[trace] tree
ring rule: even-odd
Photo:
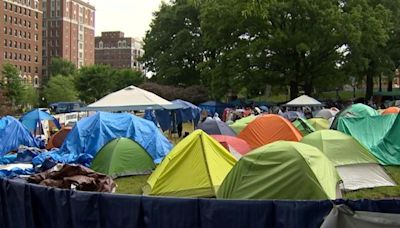
[[[147,70],[155,73],[152,80],[160,84],[175,85],[179,84],[186,86],[200,84],[200,73],[197,68],[197,64],[203,61],[203,51],[201,39],[201,33],[199,15],[199,8],[191,4],[187,4],[187,0],[177,0],[170,5],[163,3],[159,11],[154,14],[155,18],[152,22],[150,28],[145,37],[144,42],[144,53],[142,60]]]
[[[133,85],[137,86],[143,83],[144,81],[144,76],[141,72],[130,69],[120,69],[122,70],[117,70],[114,75],[115,86],[113,90],[116,91],[124,88],[128,86]]]
[[[19,108],[19,105],[20,107],[23,96],[23,92],[24,88],[23,83],[20,77],[20,73],[18,69],[13,65],[9,63],[4,63],[3,67],[1,72],[3,84],[2,82],[2,88],[4,91],[5,96],[11,101],[13,107],[11,108]]]
[[[77,73],[77,69],[75,65],[71,62],[68,61],[61,58],[52,58],[51,63],[48,68],[50,77],[53,76],[59,75],[66,76],[74,75]]]
[[[114,91],[115,87],[116,87],[116,83],[114,78],[115,70],[109,66],[105,65],[94,65],[90,66],[82,67],[76,77],[75,82],[75,86],[79,94],[79,98],[83,101],[87,103],[91,103]]]
[[[45,98],[48,103],[62,102],[77,101],[78,97],[78,93],[75,88],[74,82],[74,78],[72,77],[67,77],[59,75],[51,77],[44,89],[43,94]]]
[[[23,88],[23,94],[21,100],[21,104],[28,110],[32,109],[34,107],[38,107],[39,103],[39,91],[31,85],[24,85]]]

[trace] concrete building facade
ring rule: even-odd
[[[45,67],[43,72],[44,76],[48,74],[47,67],[51,62],[51,58],[58,57],[67,60],[73,63],[79,68],[86,65],[90,65],[94,64],[95,11],[95,7],[86,2],[79,0],[43,0],[43,38],[43,64]]]
[[[125,37],[123,32],[119,31],[114,31],[112,32],[102,32],[101,36],[95,38],[95,63],[109,65],[116,68],[129,68],[134,69],[139,71],[143,71],[143,66],[139,63],[138,59],[143,55],[142,42],[137,39],[129,37]]]
[[[20,71],[20,75],[25,84],[30,84],[36,87],[40,87],[42,76],[42,19],[41,0],[0,0],[0,17],[3,21],[0,24],[0,65],[6,63],[10,63],[17,67]]]

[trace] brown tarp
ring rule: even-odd
[[[52,187],[67,189],[74,189],[82,191],[109,192],[114,192],[116,185],[112,178],[100,173],[98,173],[88,168],[81,165],[67,165],[69,164],[62,165],[60,164],[44,172],[33,175],[28,178],[28,182],[42,185]]]

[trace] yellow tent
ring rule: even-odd
[[[214,139],[200,130],[196,130],[176,145],[173,149],[164,159],[149,178],[145,187],[143,188],[144,194],[151,195],[165,196],[186,197],[214,197],[225,177],[237,161],[225,148]]]
[[[320,130],[324,130],[329,129],[330,125],[329,120],[327,120],[323,118],[312,118],[307,120],[311,126],[312,125],[317,131]]]

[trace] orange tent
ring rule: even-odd
[[[382,115],[393,114],[399,114],[400,112],[400,108],[396,107],[390,107],[386,109],[385,109],[383,113],[382,114]]]
[[[291,122],[282,117],[278,115],[271,114],[263,116],[257,118],[248,125],[238,136],[240,138],[244,140],[249,144],[252,149],[257,148],[270,143],[281,140],[290,141],[301,141],[302,137],[301,133],[293,126]]]
[[[59,148],[60,148],[68,134],[71,131],[72,127],[63,127],[62,129],[53,135],[52,135],[47,144],[46,149]]]

